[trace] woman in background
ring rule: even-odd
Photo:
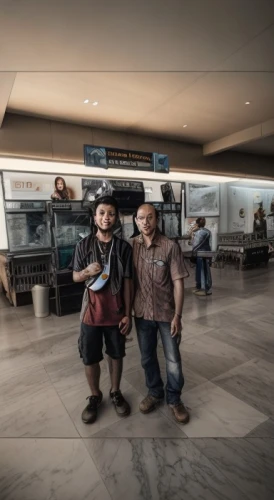
[[[69,189],[66,186],[65,180],[61,177],[60,178],[59,176],[55,178],[55,190],[51,197],[52,200],[68,200],[71,198]]]

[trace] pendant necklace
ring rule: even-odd
[[[107,279],[109,275],[110,269],[110,259],[112,251],[113,243],[113,241],[104,243],[102,242],[101,242],[104,247],[103,249],[102,247],[99,240],[97,239],[98,246],[100,253],[101,260],[103,268],[103,271],[101,276],[103,280]],[[107,253],[108,244],[111,243],[111,245],[109,253],[109,258],[107,258]]]
[[[108,244],[111,242],[105,242],[107,243],[100,242],[97,238],[98,248],[99,246],[100,255],[102,263],[103,266],[107,264],[108,259],[107,258],[108,248]],[[101,245],[102,243],[102,247]]]

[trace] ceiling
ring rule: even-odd
[[[270,155],[269,156],[273,155],[274,149],[274,135],[272,135],[256,141],[252,141],[249,143],[241,145],[234,149],[242,152],[246,152],[256,154]]]
[[[274,156],[274,0],[149,0],[128,1],[124,0],[78,1],[65,0],[41,2],[34,0],[0,0],[0,124],[6,112],[19,113],[74,123],[203,144],[205,154],[214,154],[227,149]],[[99,101],[98,106],[93,106],[92,101]],[[83,104],[85,99],[91,100],[88,104]]]

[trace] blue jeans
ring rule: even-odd
[[[166,362],[167,383],[166,388],[166,399],[168,404],[173,405],[179,404],[184,381],[182,370],[181,357],[179,349],[179,336],[171,338],[171,324],[167,322],[158,322],[142,319],[144,318],[135,318],[139,346],[141,353],[141,364],[145,371],[146,383],[150,395],[160,399],[164,398],[164,385],[161,376],[159,364],[157,356],[157,343],[158,329],[161,336]]]
[[[211,289],[212,285],[211,271],[210,268],[209,259],[200,257],[197,257],[196,270],[196,288],[200,290],[201,289],[206,291],[207,292]]]

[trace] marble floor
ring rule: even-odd
[[[89,392],[77,350],[79,323],[78,314],[59,318],[52,316],[42,319],[34,318],[32,305],[13,309],[0,293],[0,500],[107,500],[136,499],[239,500],[274,500],[274,263],[268,267],[241,272],[231,269],[213,270],[214,287],[212,297],[195,297],[191,292],[192,276],[187,280],[181,349],[185,379],[183,398],[191,413],[191,422],[183,427],[174,421],[168,407],[164,404],[155,412],[145,416],[139,413],[138,406],[146,391],[135,331],[131,332],[127,345],[122,389],[132,408],[132,416],[123,420],[119,419],[108,399],[109,382],[106,364],[102,363],[101,386],[104,396],[98,420],[88,427],[81,422],[81,413]],[[164,379],[165,363],[161,346],[159,346],[159,356]]]

